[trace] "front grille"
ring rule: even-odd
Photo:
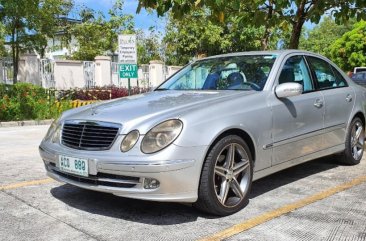
[[[66,121],[63,125],[61,139],[62,144],[68,147],[76,149],[85,150],[105,150],[110,149],[118,134],[120,128],[119,124],[110,123],[102,122],[78,121]]]

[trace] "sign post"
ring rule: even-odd
[[[119,55],[118,54],[119,60],[119,77],[122,78],[127,78],[128,80],[128,94],[131,95],[131,86],[130,79],[132,78],[136,78],[138,77],[137,72],[138,69],[137,64],[137,56],[136,35],[134,34],[128,34],[126,35],[119,35],[118,37]]]

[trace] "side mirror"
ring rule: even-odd
[[[303,86],[300,84],[292,82],[288,82],[290,83],[285,83],[278,85],[275,89],[275,93],[278,99],[279,98],[285,98],[293,96],[301,95],[303,90]]]

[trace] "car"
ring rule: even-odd
[[[351,78],[354,82],[361,86],[366,87],[366,71],[362,71],[364,72],[358,72],[353,74]]]
[[[247,205],[253,181],[287,168],[318,158],[335,154],[337,160],[348,165],[357,165],[363,156],[365,117],[365,89],[355,84],[334,64],[324,57],[313,53],[295,50],[234,53],[215,56],[197,60],[187,65],[151,92],[94,104],[66,111],[59,119],[54,121],[39,148],[48,176],[56,180],[83,188],[129,198],[166,202],[190,203],[199,209],[215,215],[225,216],[239,211]]]
[[[355,67],[354,70],[353,74],[354,73],[362,72],[366,71],[366,67]]]

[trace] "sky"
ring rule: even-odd
[[[143,8],[139,14],[136,14],[137,4],[138,6],[138,0],[124,0],[124,13],[134,15],[135,23],[136,28],[141,29],[147,31],[150,27],[154,27],[160,31],[164,31],[166,22],[166,19],[162,18],[158,18],[156,12],[148,13]],[[96,11],[101,11],[107,16],[108,10],[111,9],[115,0],[74,0],[75,4],[74,15],[77,11],[78,7],[83,5],[93,9]],[[75,17],[77,16],[70,16]]]

